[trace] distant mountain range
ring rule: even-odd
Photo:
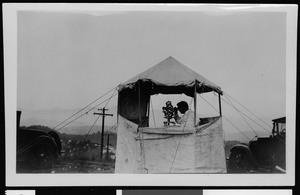
[[[100,113],[102,112],[96,109],[91,110],[91,108],[87,108],[81,112],[80,109],[61,109],[57,108],[57,109],[42,110],[34,111],[30,111],[26,110],[22,111],[20,123],[21,126],[25,126],[38,125],[47,126],[63,133],[74,134],[80,134],[80,135],[84,134],[90,130],[94,123],[95,124],[91,131],[93,132],[97,131],[101,131],[102,127],[102,116],[96,115],[93,113]],[[117,107],[111,107],[105,112],[114,115],[105,117],[105,130],[108,130],[117,123]],[[156,116],[155,123],[158,125],[162,125],[164,120],[162,111],[154,110],[154,115]],[[150,119],[150,123],[153,125],[154,124],[153,119]],[[116,131],[115,128],[111,131]],[[90,111],[87,113],[85,112]]]
[[[47,126],[63,133],[74,134],[84,134],[88,132],[94,124],[92,131],[101,131],[102,117],[98,115],[94,115],[94,112],[101,112],[96,109],[86,112],[92,108],[88,108],[80,112],[81,109],[53,109],[49,110],[29,111],[26,110],[22,112],[20,123],[21,126],[25,126],[38,125]],[[113,117],[105,117],[105,130],[109,130],[109,129],[116,124],[116,115],[117,111],[116,108],[112,108],[107,111],[107,113],[113,114]],[[78,112],[79,114],[73,115]],[[75,115],[72,117],[70,116]]]
[[[24,110],[22,112],[20,124],[22,126],[40,125],[45,126],[52,128],[56,127],[55,129],[62,133],[83,135],[89,132],[91,133],[99,131],[101,132],[102,126],[102,116],[94,115],[95,112],[101,112],[96,109],[89,111],[87,114],[86,111],[91,110],[88,108],[67,120],[69,117],[80,111],[80,109],[53,109],[49,110],[29,111]],[[233,121],[235,121],[236,125],[243,128],[240,129],[243,133],[234,128],[225,120],[223,120],[223,127],[225,134],[225,140],[237,140],[246,142],[255,137],[255,134],[251,131],[247,125],[243,124],[243,120],[235,119],[234,117]],[[111,130],[112,132],[116,132],[116,128],[111,129],[117,122],[117,107],[110,107],[106,113],[113,114],[112,118],[109,116],[105,117],[105,131]],[[162,111],[158,110],[153,110],[155,116],[155,120],[153,120],[153,114],[150,112],[150,120],[149,122],[150,126],[162,126],[164,120]],[[264,131],[259,131],[259,136],[269,136],[268,132]],[[77,119],[75,118],[80,117]],[[66,121],[63,123],[61,122]]]
[[[99,131],[100,133],[102,130],[102,126],[96,125],[94,126],[75,126],[65,127],[60,130],[61,133],[71,134],[80,135],[85,135],[89,133],[90,134],[94,133]],[[113,126],[104,126],[104,130],[105,132],[109,131],[115,133],[117,133],[117,128]]]

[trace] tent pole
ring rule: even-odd
[[[118,99],[117,112],[117,125],[119,123],[119,119],[120,109],[120,91],[118,94]]]
[[[141,88],[140,90],[141,84],[140,85],[141,81],[139,79],[138,84],[138,98],[139,112],[139,125],[140,127],[142,123],[141,110]]]
[[[120,84],[118,87],[118,98],[117,113],[117,125],[119,122],[119,117],[121,110],[121,105],[120,90]]]
[[[219,96],[219,111],[221,117],[222,115],[221,102],[221,94],[219,93],[218,92]]]
[[[150,112],[150,103],[151,97],[150,95],[149,102],[147,104],[147,125],[149,128],[149,124]]]
[[[197,119],[196,120],[197,112],[197,108],[196,110],[197,106],[197,103],[196,105],[197,99],[197,80],[195,80],[194,93],[194,124],[196,127],[196,123]]]

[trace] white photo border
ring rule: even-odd
[[[5,133],[6,155],[6,185],[9,186],[293,186],[295,183],[295,134],[296,88],[296,59],[297,37],[297,15],[298,9],[297,5],[246,5],[198,4],[139,4],[35,4],[28,3],[24,4],[13,4],[7,3],[3,5],[3,24],[4,46],[4,68],[5,90]],[[233,12],[286,12],[286,105],[287,127],[290,130],[287,138],[287,170],[286,174],[171,174],[151,174],[147,175],[141,174],[16,174],[16,130],[17,74],[17,10],[59,11],[69,12],[88,11],[86,12],[97,11],[207,11],[212,12],[216,11]]]

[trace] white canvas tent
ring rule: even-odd
[[[155,66],[138,75],[119,86],[118,111],[118,124],[117,143],[116,162],[115,173],[222,173],[226,172],[226,166],[224,146],[224,135],[222,127],[222,117],[220,99],[222,92],[221,88],[179,62],[172,57],[169,57]],[[206,93],[206,92],[216,91],[219,95],[220,116],[216,117],[206,118],[206,123],[197,126],[195,121],[195,127],[184,127],[170,126],[159,128],[149,128],[149,108],[150,96],[156,94],[185,94],[194,98],[194,109],[196,113],[196,100],[197,94]]]

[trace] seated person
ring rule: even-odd
[[[174,109],[175,117],[174,117],[176,122],[182,126],[185,127],[195,127],[194,121],[194,117],[195,113],[194,111],[190,110],[188,105],[187,102],[183,101],[182,101],[177,104],[177,106],[178,108],[175,107]],[[181,118],[178,114],[178,109],[180,113],[184,115],[181,116]],[[197,125],[199,121],[196,121],[196,123]],[[199,118],[198,116],[197,118]]]

